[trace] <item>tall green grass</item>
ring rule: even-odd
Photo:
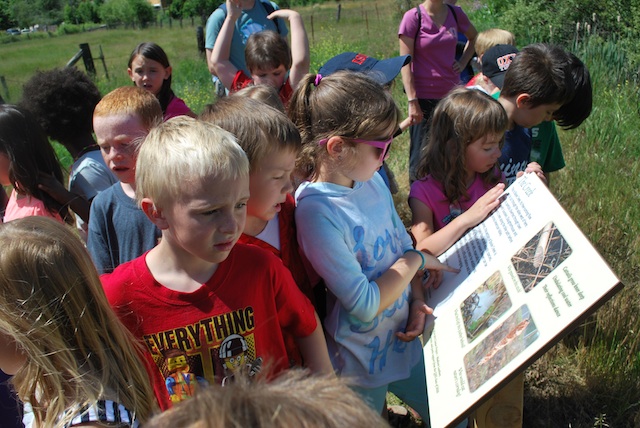
[[[576,44],[569,46],[590,68],[594,87],[594,108],[591,116],[577,131],[560,131],[567,167],[552,175],[551,190],[622,280],[626,287],[593,316],[526,371],[525,426],[620,427],[640,426],[640,299],[638,295],[640,276],[640,145],[638,130],[640,104],[637,85],[628,79],[627,61],[617,41],[581,36]],[[100,62],[96,62],[99,86],[103,94],[118,86],[131,84],[126,75],[126,65],[130,51],[139,41],[155,41],[166,50],[174,68],[174,90],[196,113],[215,99],[206,64],[197,52],[194,26],[159,29],[103,31],[17,42],[0,46],[0,72],[11,85],[11,102],[19,99],[21,85],[35,70],[63,66],[83,42],[90,43],[94,56],[98,56],[98,46],[102,45],[110,76],[107,81]],[[402,14],[397,5],[407,3],[414,7],[417,2],[378,0],[341,0],[341,20],[337,21],[337,2],[328,2],[300,8],[310,40],[312,73],[329,58],[348,49],[373,56],[388,57],[398,54],[397,29]],[[396,201],[398,210],[408,225],[409,213],[406,201],[408,190],[408,136],[406,132],[394,141],[389,163],[400,186]],[[499,18],[484,10],[473,17],[478,30],[498,25]],[[392,92],[402,112],[407,112],[406,97],[399,78]],[[471,10],[471,1],[459,1],[465,10]]]

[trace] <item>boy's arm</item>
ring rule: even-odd
[[[309,368],[313,373],[330,374],[334,373],[332,365],[329,357],[326,343],[321,323],[315,310],[314,314],[317,324],[315,330],[309,335],[305,337],[297,337],[296,342],[302,355],[305,367]]]
[[[211,61],[216,74],[222,83],[227,89],[231,88],[233,81],[238,70],[230,61],[231,44],[235,27],[236,20],[242,15],[242,10],[237,1],[226,0],[227,11],[227,15],[220,31],[216,39],[211,55]]]
[[[281,9],[272,13],[267,17],[270,19],[275,19],[279,18],[288,19],[291,30],[291,50],[292,64],[289,73],[289,81],[292,89],[295,90],[303,76],[309,73],[310,63],[309,43],[303,20],[301,16],[298,12],[288,9]]]
[[[536,162],[530,162],[524,171],[520,171],[516,174],[518,178],[522,176],[523,174],[528,173],[533,173],[537,175],[543,182],[544,184],[548,186],[547,180],[545,175],[540,165]]]

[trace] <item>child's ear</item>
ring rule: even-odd
[[[153,201],[149,198],[143,198],[141,202],[141,209],[145,214],[159,229],[163,230],[168,229],[168,223],[164,217],[161,209],[157,208]]]
[[[127,71],[129,76],[132,81],[133,81],[133,73],[131,68],[128,68]]]
[[[338,136],[334,136],[329,139],[326,144],[327,151],[332,158],[336,159],[341,160],[343,153],[345,149],[345,142],[343,138]]]
[[[516,98],[516,107],[520,109],[525,108],[529,108],[528,104],[531,102],[531,97],[529,94],[525,93],[520,93]]]
[[[166,80],[171,76],[172,72],[172,68],[173,67],[169,66],[165,68],[165,75],[164,80]]]

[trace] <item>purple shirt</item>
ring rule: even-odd
[[[451,204],[445,195],[444,190],[441,183],[433,179],[430,175],[425,178],[416,181],[411,185],[409,198],[416,198],[427,206],[433,212],[433,223],[435,231],[439,230],[445,226],[456,217],[468,209],[493,186],[485,186],[479,174],[476,174],[476,178],[467,190],[469,198],[456,204]]]
[[[413,59],[411,65],[414,76],[414,83],[418,99],[442,99],[452,88],[460,83],[460,75],[453,70],[458,36],[458,32],[465,33],[471,25],[467,16],[459,6],[453,6],[456,16],[455,18],[451,10],[447,5],[448,13],[443,26],[439,26],[433,22],[421,3],[421,27],[418,37],[418,18],[416,8],[411,9],[405,13],[399,27],[398,34],[415,39]]]

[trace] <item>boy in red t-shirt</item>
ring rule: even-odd
[[[109,301],[125,325],[144,343],[156,395],[162,410],[189,396],[202,383],[229,383],[238,371],[253,374],[267,367],[270,375],[289,368],[283,332],[295,337],[307,367],[313,371],[328,373],[332,371],[321,326],[310,302],[298,289],[289,272],[276,257],[259,248],[236,243],[244,228],[249,194],[249,164],[245,154],[232,135],[216,126],[184,116],[171,119],[150,132],[140,152],[136,167],[136,193],[138,202],[148,218],[162,230],[162,239],[155,248],[101,278]]]

